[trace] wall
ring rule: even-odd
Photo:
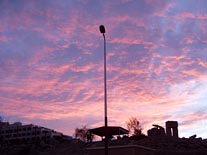
[[[136,145],[129,145],[127,146],[119,146],[109,147],[109,155],[154,155],[154,152],[155,150],[148,148]],[[104,147],[98,147],[100,148],[95,147],[97,148],[89,148],[87,149],[88,155],[105,155],[105,152]]]

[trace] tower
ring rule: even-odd
[[[178,122],[176,121],[167,121],[166,124],[166,135],[170,137],[173,137],[178,138]]]

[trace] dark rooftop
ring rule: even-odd
[[[109,137],[115,135],[119,135],[128,134],[129,132],[129,131],[121,127],[117,126],[109,126],[107,127],[108,131],[108,135]],[[100,127],[88,130],[90,131],[90,133],[103,137],[105,136],[105,126],[101,126],[103,127]]]

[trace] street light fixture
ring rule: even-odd
[[[99,28],[100,32],[103,34],[104,42],[104,103],[105,115],[104,119],[105,117],[105,155],[108,155],[108,128],[107,113],[107,83],[106,68],[106,46],[105,31],[105,27],[102,25],[100,25]]]

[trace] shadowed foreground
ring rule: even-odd
[[[24,146],[24,145],[13,146],[1,147],[0,150],[0,154],[3,155],[83,155],[84,153],[85,143],[81,142],[76,142],[73,140],[69,141],[53,141],[49,143],[51,144],[33,144]]]
[[[127,138],[127,137],[122,139],[109,141],[109,148],[114,148],[119,147],[118,151],[119,151],[121,147],[125,148],[128,146],[138,146],[150,148],[155,151],[150,152],[153,155],[207,155],[207,140],[198,139],[194,138],[195,139],[183,138],[176,139],[174,138],[168,138],[164,137],[160,139],[147,137],[142,139],[135,139]],[[27,146],[23,145],[13,146],[1,147],[0,150],[1,155],[56,155],[88,155],[89,151],[87,150],[91,149],[102,148],[104,147],[104,142],[102,141],[90,143],[85,143],[80,141],[72,140],[64,140],[60,139],[62,140],[55,140],[49,141],[51,142],[47,144],[43,143],[27,145]],[[102,153],[98,153],[99,155],[103,153],[103,150]],[[110,150],[109,153],[110,155]],[[113,154],[114,155],[117,153]]]

